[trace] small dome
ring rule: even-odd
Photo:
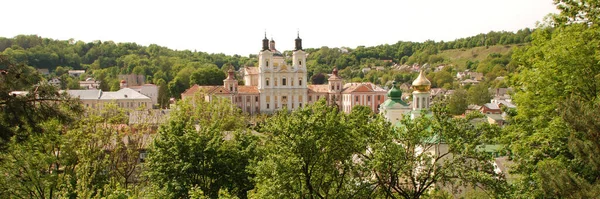
[[[399,89],[398,89],[396,85],[397,83],[394,81],[390,90],[388,91],[387,96],[388,98],[393,99],[401,99],[402,97],[402,91]]]
[[[421,69],[419,76],[412,82],[412,86],[416,91],[423,92],[427,92],[429,91],[431,86],[431,82],[426,78],[423,71]]]

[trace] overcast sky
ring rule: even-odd
[[[64,0],[6,0],[2,2],[0,37],[13,37],[19,34],[36,34],[40,36],[63,40],[71,38],[88,42],[95,40],[112,40],[116,42],[135,42],[142,45],[156,44],[174,49],[187,49],[214,53],[237,54],[245,56],[258,53],[265,29],[268,37],[273,37],[279,50],[292,50],[298,29],[305,48],[315,48],[323,46],[336,47],[355,47],[361,45],[370,46],[388,43],[392,44],[398,41],[452,40],[492,31],[514,31],[527,27],[532,28],[550,12],[558,13],[551,0],[407,0],[384,1],[380,0],[346,1],[313,0],[293,1],[280,0],[268,1],[244,0],[153,1],[115,0],[92,1],[80,0],[68,1]]]

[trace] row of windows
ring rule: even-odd
[[[270,109],[270,103],[266,103],[266,109]],[[282,109],[283,107],[287,107],[287,104],[283,103],[285,104],[281,104]],[[278,104],[279,103],[275,102],[275,109],[278,108]],[[291,109],[292,109],[296,108],[294,107],[294,103],[291,103]],[[302,103],[298,103],[298,107],[301,108],[302,108]]]
[[[281,82],[282,86],[287,86],[287,79],[284,77]],[[269,78],[265,78],[265,82],[266,86],[269,86],[270,82],[270,79]],[[301,77],[298,81],[298,85],[301,86],[302,86],[303,80],[302,82],[302,78]],[[274,86],[278,86],[278,82],[276,77],[275,79],[274,84]],[[289,81],[291,82],[291,86],[294,86],[294,81],[292,80],[293,81]]]
[[[345,101],[349,101],[350,97],[349,95],[346,95],[343,97]],[[376,95],[376,100],[379,101],[382,99],[382,95]],[[359,96],[355,96],[355,102],[359,102],[360,98]],[[371,100],[371,95],[368,95],[367,98],[367,102],[370,102]]]
[[[150,104],[146,102],[118,102],[115,104],[122,108],[137,108],[142,106],[149,107]],[[96,108],[96,104],[94,103],[92,103],[91,106],[92,108]],[[102,107],[102,104],[100,103],[99,102],[98,107]],[[90,107],[90,104],[86,104],[85,103],[86,107]]]
[[[267,67],[271,66],[269,65],[269,61],[266,61],[265,59],[266,65]],[[300,65],[302,65],[302,61],[300,60],[298,61],[298,65],[302,66]]]

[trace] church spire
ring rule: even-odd
[[[297,38],[295,40],[295,50],[302,50],[302,40],[299,36],[299,29],[297,33]]]
[[[262,41],[262,48],[263,52],[265,50],[269,50],[269,40],[267,38],[266,33],[266,29],[265,31],[265,35],[263,40]]]

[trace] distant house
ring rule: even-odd
[[[89,78],[85,80],[87,81],[79,81],[80,88],[85,89],[99,89],[100,87],[100,81],[97,81],[92,78]]]
[[[491,102],[495,104],[498,104],[499,107],[516,108],[516,105],[515,105],[511,102],[507,100],[494,100],[494,98]]]
[[[431,98],[440,97],[445,96],[447,91],[446,89],[440,88],[432,88],[430,92],[431,94],[430,93]]]
[[[468,85],[479,84],[480,82],[476,80],[468,79],[461,81],[461,85],[463,86]]]
[[[376,67],[375,68],[376,71],[381,71],[385,70],[385,67],[381,66],[378,66]]]
[[[54,86],[60,88],[61,84],[61,80],[58,78],[57,77],[50,79],[48,82],[49,84]]]
[[[468,74],[470,78],[470,79],[478,81],[482,81],[484,78],[484,77],[483,73],[473,72],[469,72]]]
[[[460,80],[467,79],[478,81],[482,81],[484,77],[483,74],[484,73],[472,72],[464,71],[466,72],[458,72],[456,76],[456,78]]]
[[[40,74],[44,75],[48,75],[50,74],[49,69],[45,68],[38,68],[37,70]]]
[[[499,105],[495,103],[487,103],[480,107],[480,112],[484,114],[502,114],[502,111]]]
[[[68,73],[70,76],[75,77],[79,77],[84,74],[85,74],[86,71],[84,70],[69,70]]]
[[[482,106],[477,105],[473,104],[469,105],[468,104],[467,110],[466,108],[465,114],[467,114],[471,112],[478,111],[480,111],[482,107]]]
[[[360,70],[363,72],[361,73],[365,73],[365,74],[369,72],[370,70],[371,72],[371,68],[364,68]]]
[[[496,124],[500,126],[503,126],[505,121],[502,115],[503,114],[489,114],[485,115],[487,116],[488,123],[492,124]]]

